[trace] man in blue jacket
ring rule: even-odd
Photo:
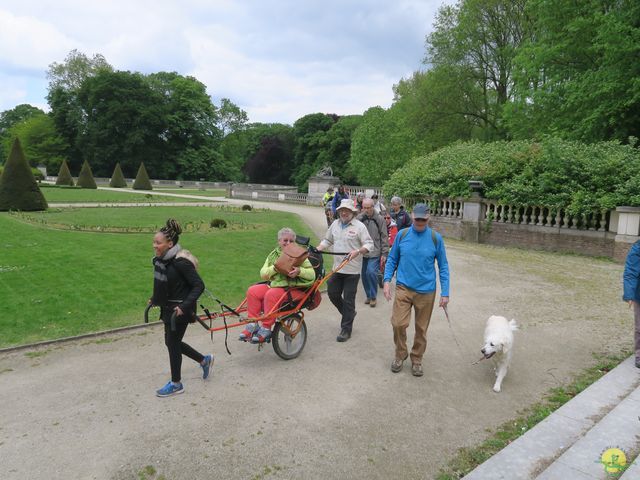
[[[349,194],[346,191],[344,185],[338,185],[338,189],[333,198],[331,206],[334,218],[334,219],[338,219],[338,215],[337,211],[341,204],[342,200],[349,198]]]
[[[625,266],[623,277],[623,300],[627,302],[634,310],[635,330],[634,338],[635,346],[635,363],[636,367],[640,368],[640,239],[631,248],[627,256]]]
[[[404,361],[408,356],[406,341],[406,330],[410,323],[412,307],[415,311],[415,331],[414,342],[411,352],[412,372],[414,376],[423,376],[422,360],[427,344],[426,334],[435,300],[436,290],[436,277],[435,260],[438,264],[441,293],[439,307],[445,307],[449,300],[449,268],[442,236],[427,227],[429,209],[424,203],[416,204],[412,212],[413,223],[410,227],[398,232],[387,260],[385,269],[383,293],[387,300],[391,300],[390,285],[391,278],[396,272],[396,288],[391,321],[394,334],[395,358],[391,366],[392,372],[397,373],[402,369]]]

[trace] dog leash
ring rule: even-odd
[[[449,316],[447,306],[445,305],[441,308],[443,308],[446,318],[448,322],[449,328],[451,332],[455,342],[459,350],[462,352],[462,349],[460,343],[459,343],[454,331],[452,327],[451,321]]]

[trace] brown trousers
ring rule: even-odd
[[[426,350],[427,343],[427,339],[426,335],[435,301],[435,292],[427,293],[418,293],[400,285],[396,286],[391,322],[393,329],[395,346],[396,350],[395,355],[397,360],[403,360],[408,356],[407,343],[407,336],[406,331],[410,324],[412,308],[415,312],[415,330],[414,341],[410,356],[412,364],[421,364],[423,356]]]

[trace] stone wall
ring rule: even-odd
[[[431,210],[431,226],[444,236],[465,241],[504,246],[572,253],[611,258],[618,262],[623,262],[632,244],[640,238],[640,207],[620,207],[611,211],[600,211],[578,217],[573,217],[565,211],[537,206],[516,208],[478,197],[466,199],[432,199],[424,198],[412,199],[407,203],[414,204],[417,200],[429,203]]]

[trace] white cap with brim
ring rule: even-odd
[[[355,207],[352,200],[347,198],[348,199],[342,199],[339,206],[336,208],[336,212],[337,211],[344,208],[351,210],[353,212],[358,212],[358,211]]]

